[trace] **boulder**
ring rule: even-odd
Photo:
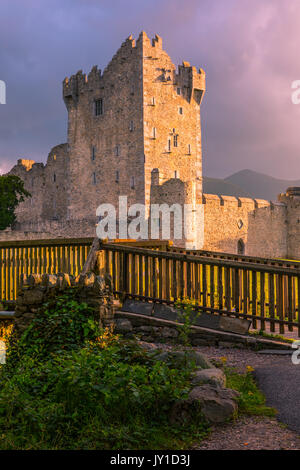
[[[153,305],[153,303],[144,302],[130,299],[126,299],[122,307],[122,311],[139,314],[143,315],[150,316],[152,315]]]
[[[131,323],[129,320],[125,319],[117,319],[115,322],[115,331],[118,333],[124,334],[132,332],[133,328]]]
[[[24,295],[22,300],[22,304],[25,305],[37,305],[42,303],[44,298],[44,293],[42,290],[36,289],[31,289],[24,291]]]
[[[179,334],[177,329],[174,328],[164,327],[161,330],[161,336],[164,338],[177,338]]]
[[[211,424],[219,424],[224,423],[233,418],[236,414],[238,409],[237,400],[239,393],[229,389],[223,389],[214,387],[208,384],[206,384],[192,389],[187,399],[176,402],[171,409],[170,418],[171,424],[188,424],[194,419],[197,411],[201,412],[202,416]]]
[[[195,362],[196,366],[202,369],[209,369],[213,368],[212,363],[202,354],[196,351],[186,351],[170,351],[161,353],[157,356],[157,360],[164,362],[169,362],[167,361],[173,360],[178,363],[178,366],[183,366],[190,362]]]
[[[221,369],[216,368],[213,368],[209,369],[197,369],[193,378],[192,379],[192,384],[194,385],[209,384],[216,387],[225,387],[226,383],[226,377],[224,373]]]
[[[251,324],[251,320],[243,319],[239,318],[235,318],[227,316],[221,316],[219,322],[219,329],[221,330],[243,335],[248,333]]]

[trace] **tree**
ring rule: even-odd
[[[24,186],[24,182],[17,176],[13,175],[0,175],[0,231],[12,226],[16,220],[15,210],[19,204],[19,203],[24,201],[26,197],[31,197],[31,194],[25,190]]]

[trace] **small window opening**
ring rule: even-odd
[[[237,250],[239,255],[244,255],[245,253],[245,245],[243,240],[241,238],[238,242]]]
[[[103,114],[103,100],[102,98],[100,99],[95,100],[95,115],[98,116]]]

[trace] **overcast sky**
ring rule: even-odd
[[[0,105],[0,169],[7,170],[20,157],[31,158],[37,161],[45,161],[52,146],[66,141],[67,114],[62,99],[61,80],[81,69],[87,73],[95,63],[103,69],[126,37],[132,34],[136,37],[142,29],[152,38],[156,32],[163,38],[163,45],[176,65],[184,60],[207,71],[207,90],[202,106],[203,150],[204,173],[209,176],[224,177],[245,168],[263,172],[276,177],[300,179],[300,105],[293,105],[291,99],[291,83],[300,78],[300,0],[56,0],[0,0],[0,79],[7,83],[7,105]]]

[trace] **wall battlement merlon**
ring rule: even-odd
[[[286,203],[275,201],[270,201],[259,199],[242,197],[221,195],[212,194],[208,194],[204,193],[202,199],[203,205],[209,203],[225,207],[232,207],[232,205],[236,205],[236,207],[245,207],[254,209],[261,208],[268,208],[273,211],[276,208],[282,207],[286,207]]]

